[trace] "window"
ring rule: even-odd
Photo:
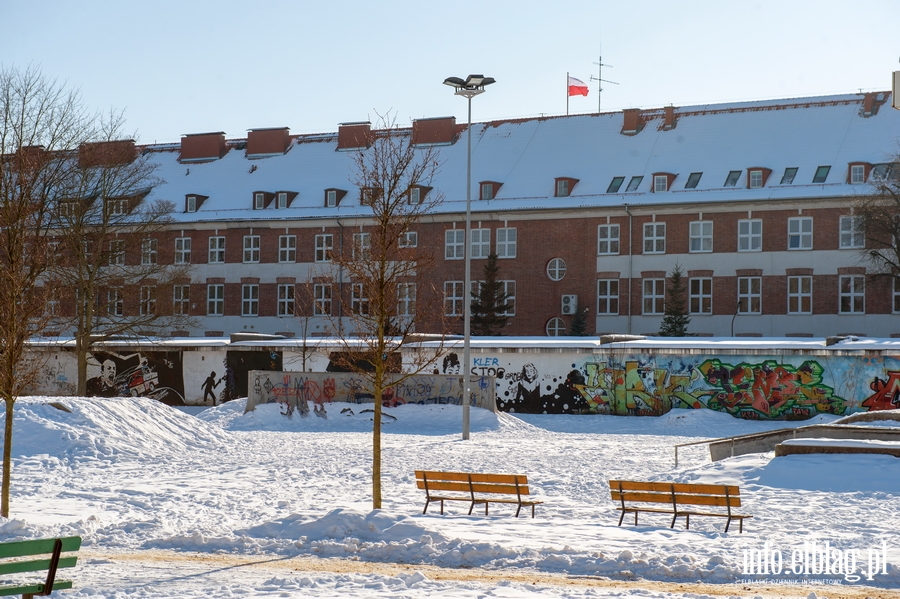
[[[157,264],[157,239],[144,239],[142,242],[142,252],[141,263],[144,265],[150,265]]]
[[[279,284],[277,287],[277,314],[279,317],[290,316],[294,316],[295,306],[295,285],[291,284]]]
[[[712,278],[704,277],[702,278],[691,278],[689,282],[689,310],[691,314],[712,314]]]
[[[853,216],[842,216],[840,219],[840,249],[864,248],[865,242],[862,218]]]
[[[242,316],[258,316],[259,312],[259,284],[244,284],[242,287]]]
[[[725,187],[735,187],[740,177],[741,171],[737,170],[735,171],[730,171],[728,175],[724,184]]]
[[[332,288],[331,284],[314,284],[314,299],[313,314],[317,316],[327,316],[331,314],[332,306]]]
[[[59,306],[60,304],[58,296],[58,290],[54,287],[49,288],[45,287],[46,293],[45,310],[44,315],[51,318],[59,315]],[[896,300],[894,305],[897,305]]]
[[[124,240],[111,240],[109,246],[109,266],[121,266],[125,264],[125,251]]]
[[[625,177],[621,176],[615,176],[612,180],[607,190],[607,193],[617,193],[621,187],[624,181]]]
[[[850,170],[850,184],[860,184],[865,182],[865,165],[851,165]]]
[[[547,335],[552,337],[559,336],[564,336],[566,332],[566,325],[564,320],[558,317],[554,317],[549,320],[545,328]]]
[[[93,260],[93,257],[95,241],[90,239],[82,239],[82,248],[84,259],[89,262]],[[154,252],[152,256],[155,264],[155,240],[151,240],[154,242],[153,247]],[[149,247],[150,240],[146,240],[144,243]]]
[[[373,206],[375,202],[381,198],[383,194],[383,189],[376,187],[365,187],[360,190],[360,205]]]
[[[197,200],[196,196],[187,196],[186,201],[186,212],[191,213],[196,212],[197,208]]]
[[[211,284],[207,286],[207,316],[220,316],[224,315],[224,284]]]
[[[254,209],[260,210],[265,207],[265,194],[261,193],[254,193]]]
[[[840,313],[845,314],[861,314],[865,312],[864,275],[848,275],[839,277],[840,303]]]
[[[619,253],[619,225],[616,224],[598,225],[598,255],[614,255]]]
[[[517,250],[517,232],[516,228],[497,228],[496,254],[498,258],[516,258]]]
[[[333,238],[332,234],[320,234],[315,236],[315,262],[326,262],[331,261],[333,249]]]
[[[808,314],[812,313],[812,276],[790,276],[788,279],[788,314]]]
[[[830,170],[830,166],[819,166],[817,169],[812,182],[815,183],[824,183],[826,180]]]
[[[450,229],[445,231],[445,259],[464,259],[465,247],[465,230],[459,229]]]
[[[464,281],[444,281],[444,316],[462,316],[464,312],[463,297],[463,293]]]
[[[569,185],[569,181],[566,179],[558,179],[556,182],[556,197],[566,197],[570,195]]]
[[[597,283],[598,308],[597,313],[601,315],[617,315],[619,311],[618,303],[619,301],[619,279],[599,279]]]
[[[191,238],[182,237],[182,238],[175,238],[175,253],[174,258],[175,264],[190,264],[191,260]]]
[[[668,177],[665,175],[654,175],[654,192],[663,192],[668,191]]]
[[[409,192],[409,203],[412,205],[417,205],[421,203],[421,188],[416,187],[412,187]]]
[[[225,263],[225,237],[219,236],[209,237],[209,248],[208,263]]]
[[[625,192],[632,192],[637,190],[643,178],[642,176],[633,176],[630,180]]]
[[[173,285],[173,313],[177,315],[188,315],[190,312],[190,285]]]
[[[751,170],[749,174],[749,187],[752,189],[761,188],[763,185],[763,172],[760,170]]]
[[[114,288],[107,291],[107,311],[109,316],[120,317],[124,315],[124,301],[121,288]]]
[[[892,173],[893,169],[893,163],[882,163],[874,165],[872,176],[875,180],[880,182],[885,181],[891,178]]]
[[[738,252],[750,252],[761,251],[762,233],[762,219],[747,219],[738,221]]]
[[[281,235],[279,238],[279,263],[292,263],[296,262],[296,235]]]
[[[690,238],[689,251],[693,253],[702,252],[712,252],[713,248],[713,221],[695,221],[690,223],[689,230]]]
[[[666,226],[664,222],[652,222],[643,224],[643,254],[664,254],[666,250],[665,238],[666,236]]]
[[[327,190],[326,193],[326,207],[336,207],[337,203],[337,190]]]
[[[504,304],[505,309],[499,312],[503,316],[515,316],[516,300],[516,281],[508,280],[500,281],[502,287],[502,291],[506,296],[506,300]]]
[[[567,269],[565,261],[560,258],[554,258],[549,261],[546,269],[549,278],[553,281],[558,281],[565,277]]]
[[[406,231],[401,234],[399,241],[399,248],[413,248],[417,247],[417,232],[413,231]]]
[[[785,185],[792,184],[798,170],[798,167],[787,167],[785,170],[782,178],[780,184]]]
[[[490,229],[471,229],[472,238],[471,251],[471,257],[474,259],[487,258],[490,252]]]
[[[812,249],[812,233],[813,219],[809,217],[788,218],[788,250],[808,250]]]
[[[277,209],[285,209],[287,206],[287,192],[279,192],[277,195]]]
[[[398,304],[397,311],[398,315],[407,316],[411,316],[415,314],[416,293],[416,283],[399,283],[397,287],[397,294]]]
[[[738,314],[761,314],[761,277],[738,277]]]
[[[150,285],[148,286],[141,286],[140,291],[140,315],[152,315],[156,314],[156,286]]]
[[[354,260],[368,260],[371,255],[371,235],[367,232],[353,234],[352,256]]]
[[[702,172],[695,172],[690,174],[687,181],[685,185],[685,189],[695,189],[699,183],[702,176]]]
[[[894,277],[893,282],[893,293],[892,312],[896,314],[896,313],[900,313],[900,279]]]
[[[256,235],[248,235],[243,237],[243,263],[259,263],[260,259],[260,236]]]
[[[643,314],[648,315],[664,314],[665,290],[665,278],[652,278],[642,280],[643,300]]]
[[[351,287],[351,309],[353,314],[362,315],[369,315],[369,300],[364,291],[363,283],[353,283]]]

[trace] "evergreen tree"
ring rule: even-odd
[[[687,330],[690,320],[685,297],[685,283],[683,279],[683,270],[677,263],[669,278],[669,284],[666,291],[665,306],[665,315],[662,321],[659,335],[669,337],[680,337],[689,336]]]
[[[588,336],[589,334],[587,328],[587,317],[588,307],[583,307],[580,301],[576,305],[575,311],[569,330],[569,334],[572,336]]]
[[[504,314],[509,296],[505,291],[503,282],[499,278],[499,268],[497,264],[497,254],[491,251],[483,270],[484,279],[478,287],[478,293],[472,293],[471,316],[472,334],[477,335],[502,335],[509,317]]]

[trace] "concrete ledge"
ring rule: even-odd
[[[775,457],[801,454],[805,455],[812,454],[872,454],[891,455],[895,457],[900,457],[900,444],[891,442],[865,441],[847,441],[835,439],[797,439],[778,444],[775,448]]]
[[[763,453],[775,450],[778,444],[793,439],[841,439],[900,442],[900,427],[877,427],[830,425],[813,425],[789,429],[783,429],[716,440],[709,442],[710,457],[712,461],[718,461],[726,458],[753,453]]]

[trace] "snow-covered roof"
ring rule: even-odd
[[[635,135],[623,135],[623,112],[494,121],[472,125],[472,180],[502,182],[495,200],[480,201],[474,189],[472,212],[513,210],[612,207],[634,205],[729,202],[747,200],[796,200],[857,195],[861,187],[846,182],[849,162],[886,163],[900,151],[900,111],[890,109],[890,92],[868,95],[874,114],[864,116],[867,94],[860,94],[673,108],[674,128],[665,127],[665,109],[642,111],[643,128]],[[178,146],[170,144],[144,147],[159,167],[158,174],[166,182],[154,189],[153,196],[173,201],[178,207],[174,219],[181,222],[334,218],[365,216],[369,209],[359,204],[359,192],[353,185],[353,152],[337,151],[338,132],[292,137],[286,153],[260,158],[247,159],[244,140],[229,140],[224,157],[206,162],[180,163]],[[439,148],[441,169],[432,185],[446,197],[435,212],[460,213],[465,209],[466,134],[464,130],[453,144]],[[287,209],[252,210],[251,195],[257,191],[298,193]],[[771,168],[771,174],[762,189],[747,189],[747,168]],[[676,174],[669,192],[651,192],[653,173]],[[349,191],[337,208],[324,207],[324,190],[332,187]],[[570,197],[554,197],[556,177],[578,179]],[[184,213],[184,197],[190,194],[208,196],[196,212]],[[824,183],[811,183],[819,166],[832,167]],[[798,168],[792,184],[780,184],[785,168]],[[606,193],[614,176],[626,178],[618,193]],[[684,189],[690,173],[703,173],[695,189]],[[735,187],[724,186],[730,171],[742,171]],[[625,192],[632,177],[644,177],[635,192]]]

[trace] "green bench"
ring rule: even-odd
[[[74,553],[81,547],[81,537],[67,537],[63,538],[30,540],[0,543],[0,596],[21,595],[23,599],[30,599],[36,596],[49,596],[52,591],[72,588],[73,584],[72,580],[57,580],[56,575],[58,568],[71,568],[76,565],[77,557]],[[10,577],[22,573],[26,576]]]

